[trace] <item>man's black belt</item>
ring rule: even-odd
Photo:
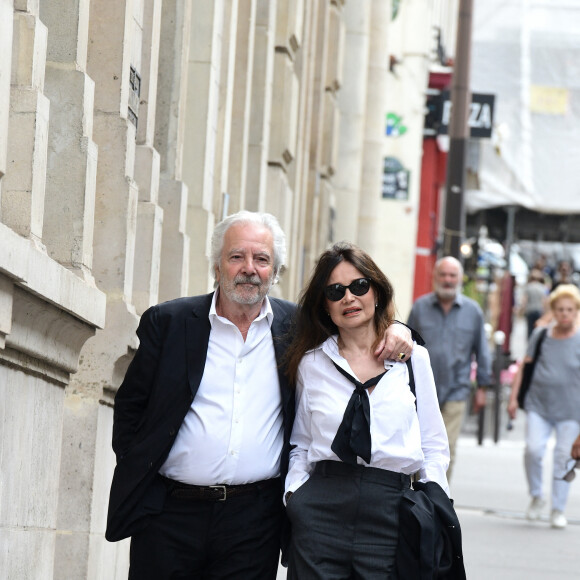
[[[209,501],[225,501],[231,498],[258,491],[264,490],[276,485],[281,488],[280,478],[270,479],[246,484],[236,485],[225,485],[197,486],[184,483],[159,475],[166,486],[169,495],[174,498],[183,499]]]

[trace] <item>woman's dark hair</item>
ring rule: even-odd
[[[314,348],[331,336],[338,334],[338,329],[327,312],[324,290],[335,267],[342,262],[348,262],[361,272],[362,276],[370,279],[377,305],[374,317],[374,325],[377,336],[376,345],[383,337],[384,333],[393,320],[395,309],[393,300],[394,292],[391,283],[368,254],[356,246],[345,242],[335,244],[321,255],[309,282],[301,294],[298,302],[299,306],[292,331],[292,337],[285,356],[288,375],[291,382],[295,382],[299,363],[306,352]]]

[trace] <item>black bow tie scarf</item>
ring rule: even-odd
[[[368,464],[371,459],[370,410],[369,398],[366,389],[375,386],[384,375],[386,371],[364,383],[360,382],[339,366],[333,362],[338,371],[354,384],[355,388],[347,405],[342,421],[331,446],[331,450],[345,463],[356,464],[358,455]]]

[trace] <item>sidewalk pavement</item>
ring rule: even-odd
[[[520,413],[511,431],[506,430],[505,421],[498,444],[486,438],[481,446],[477,445],[475,434],[470,433],[473,421],[468,421],[458,444],[456,465],[451,483],[451,491],[462,527],[464,557],[468,580],[550,580],[558,578],[580,578],[580,473],[572,484],[566,514],[569,524],[565,530],[552,529],[549,523],[552,440],[545,459],[545,491],[547,502],[542,518],[536,522],[529,522],[524,518],[529,501],[523,464],[525,415]],[[286,579],[286,571],[281,566],[278,580]]]
[[[468,580],[549,580],[560,577],[580,578],[579,556],[580,538],[580,476],[572,482],[566,512],[568,527],[563,530],[551,528],[549,522],[552,456],[554,440],[550,441],[544,464],[544,491],[546,502],[543,515],[538,522],[528,522],[524,516],[530,500],[528,494],[523,462],[525,414],[520,412],[512,431],[502,430],[498,445],[487,439],[482,446],[478,446],[474,435],[465,435],[460,439],[454,476],[450,487],[462,528],[464,553]]]

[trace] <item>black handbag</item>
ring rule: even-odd
[[[520,409],[524,409],[525,398],[530,386],[536,362],[540,353],[540,347],[547,333],[547,328],[543,328],[540,332],[532,360],[528,362],[524,363],[520,388],[517,397],[518,406]]]

